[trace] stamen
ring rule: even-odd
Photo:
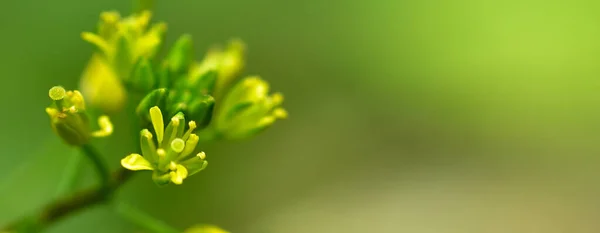
[[[271,116],[266,116],[262,118],[261,118],[258,123],[258,126],[261,127],[267,126],[273,124],[275,121],[276,120],[275,117]]]
[[[78,111],[82,111],[85,110],[85,103],[83,95],[77,90],[74,90],[70,96],[70,101],[73,105]]]
[[[68,108],[69,113],[73,114],[76,113],[77,113],[77,108],[76,110],[75,106],[70,106],[72,107]]]
[[[164,132],[165,132],[164,139],[162,143],[159,145],[164,148],[168,148],[171,141],[176,138],[176,135],[179,123],[178,119],[174,117],[172,117]]]
[[[205,152],[199,152],[196,156],[200,158],[202,160],[203,160],[207,157],[206,156]]]
[[[186,145],[182,152],[181,152],[178,160],[181,161],[188,159],[189,155],[191,155],[194,151],[198,143],[199,139],[199,137],[195,134],[191,134],[186,142]]]
[[[113,131],[113,126],[108,116],[103,115],[98,118],[98,123],[101,129],[92,133],[92,136],[97,137],[105,137],[111,135]]]
[[[107,55],[112,55],[114,52],[113,48],[108,43],[108,42],[101,37],[95,34],[88,32],[82,32],[81,36],[83,40],[87,41],[96,46]]]
[[[157,153],[156,145],[152,139],[152,135],[148,129],[145,129],[141,131],[140,143],[141,149],[143,156],[147,157],[150,162],[155,165],[159,164],[158,163],[159,157]]]
[[[288,114],[286,110],[282,108],[278,108],[273,111],[273,115],[274,117],[279,119],[283,119],[287,118]]]
[[[283,102],[284,98],[282,94],[278,92],[276,93],[275,93],[270,96],[271,100],[271,104],[274,106],[279,106]]]
[[[100,16],[101,20],[105,22],[105,23],[109,23],[112,24],[117,22],[120,18],[120,16],[118,12],[111,11],[109,12],[102,12]]]
[[[163,149],[157,149],[157,152],[156,150],[158,157],[159,155],[159,159],[163,159],[166,155],[166,151]]]
[[[173,171],[175,171],[177,168],[177,164],[175,162],[171,162],[169,165],[169,169]]]
[[[141,131],[142,136],[149,139],[153,139],[151,138],[153,137],[151,132],[147,129],[145,129]]]
[[[169,164],[166,164],[170,161],[167,161],[167,155],[165,150],[161,148],[159,149],[156,150],[156,151],[158,159],[157,163],[158,165],[158,169],[161,170],[165,169],[165,167]]]
[[[186,132],[182,138],[183,140],[187,140],[190,136],[192,132],[196,129],[197,126],[195,121],[191,121],[187,124],[189,125],[189,129]]]

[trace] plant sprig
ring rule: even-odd
[[[249,138],[268,128],[278,119],[287,118],[287,112],[281,107],[284,96],[280,93],[270,94],[269,84],[258,76],[239,77],[244,66],[245,44],[239,39],[231,40],[226,47],[212,47],[201,60],[194,60],[192,36],[186,34],[179,37],[163,59],[156,57],[162,46],[166,29],[166,23],[151,23],[153,0],[136,0],[133,14],[123,17],[116,11],[102,12],[96,32],[82,32],[82,39],[93,45],[95,49],[81,77],[80,90],[67,90],[60,86],[52,87],[48,93],[52,102],[46,110],[53,130],[66,144],[77,148],[89,159],[97,174],[99,185],[67,195],[45,205],[38,212],[7,225],[4,230],[10,232],[41,232],[60,220],[95,205],[112,201],[119,188],[130,178],[134,171],[150,170],[155,183],[161,186],[180,185],[185,179],[207,168],[206,153],[199,151],[197,144],[218,140],[236,140]],[[111,136],[115,128],[107,115],[126,111],[132,118],[136,141],[131,154],[126,156],[120,161],[122,168],[110,173],[104,157],[95,149],[93,139]],[[138,210],[123,207],[119,209],[126,217],[139,224],[145,222],[149,229],[160,233],[176,231],[161,223],[152,223],[152,219]],[[62,194],[72,187],[80,163],[74,160],[73,166],[69,166],[58,192]],[[207,224],[187,229],[188,233],[226,232],[218,228]],[[127,98],[131,104],[125,104]]]

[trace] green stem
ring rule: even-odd
[[[56,197],[62,196],[72,191],[74,187],[78,180],[81,165],[82,157],[78,150],[74,150],[74,153],[69,157],[66,165],[64,169],[63,175],[58,185],[56,192]]]
[[[101,184],[101,187],[105,188],[105,190],[109,183],[110,175],[108,169],[104,161],[101,157],[99,153],[93,146],[89,144],[86,144],[81,147],[82,152],[89,158],[97,174]]]
[[[120,216],[141,227],[151,232],[156,233],[179,233],[182,231],[179,231],[159,220],[154,218],[146,213],[129,205],[124,203],[121,203],[116,206],[116,211]]]
[[[3,228],[0,228],[0,232],[4,231],[9,232],[40,232],[47,228],[58,221],[68,216],[79,212],[87,208],[97,205],[106,201],[110,196],[113,193],[130,178],[133,173],[131,171],[121,168],[113,173],[113,174],[109,180],[108,186],[99,186],[77,192],[73,194],[56,200],[42,207],[39,212],[28,216],[25,216],[15,221],[8,224]]]

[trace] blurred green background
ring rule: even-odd
[[[259,74],[271,82],[272,88],[287,95],[285,105],[291,115],[261,135],[245,142],[204,145],[210,164],[207,170],[187,180],[185,185],[158,189],[147,174],[138,174],[119,194],[133,205],[181,229],[199,223],[213,223],[231,231],[255,233],[361,232],[598,232],[600,212],[600,110],[600,1],[453,1],[329,0],[280,1],[270,0],[240,1],[158,1],[154,19],[168,22],[167,46],[181,33],[192,33],[198,58],[212,45],[238,36],[250,47],[246,74]],[[0,67],[3,83],[0,94],[4,108],[0,116],[2,149],[0,161],[0,225],[32,211],[52,199],[66,161],[75,153],[52,134],[44,109],[49,103],[47,89],[58,84],[73,90],[93,48],[80,39],[79,32],[93,30],[101,10],[130,11],[130,1],[23,0],[0,3]],[[95,207],[58,223],[48,232],[140,232],[134,226],[114,215],[107,206]],[[111,137],[102,150],[114,168],[127,152],[128,138]],[[90,167],[85,166],[81,186],[89,186],[95,180]],[[116,130],[126,130],[125,119],[116,118]]]

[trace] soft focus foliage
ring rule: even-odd
[[[194,39],[194,50],[199,62],[212,43],[226,41],[233,36],[245,39],[248,59],[245,74],[265,77],[276,91],[283,91],[291,119],[247,142],[229,145],[200,145],[212,162],[209,168],[185,181],[185,185],[159,189],[146,174],[140,174],[120,192],[125,198],[157,217],[182,229],[200,222],[213,223],[233,232],[263,233],[348,232],[429,232],[554,233],[565,232],[598,233],[600,171],[598,167],[600,116],[598,109],[600,29],[600,3],[593,1],[542,1],[538,0],[474,1],[309,0],[288,2],[269,0],[248,1],[157,1],[155,18],[169,22],[169,32],[163,44],[169,49],[181,33],[189,33]],[[0,23],[5,30],[0,42],[4,88],[0,95],[5,108],[20,112],[2,114],[3,132],[0,136],[5,156],[0,156],[0,192],[4,194],[0,204],[0,222],[6,222],[48,201],[68,157],[62,142],[48,128],[48,118],[39,111],[48,104],[47,89],[57,83],[74,84],[93,49],[76,36],[83,30],[92,31],[100,11],[114,9],[127,13],[129,1],[56,1],[9,1],[3,4]],[[56,226],[48,232],[137,232],[129,224],[115,217],[106,207],[99,207]],[[111,147],[101,147],[107,157],[116,162],[133,149],[128,148],[132,139],[127,128],[114,128],[127,136],[109,136]],[[128,124],[128,116],[114,116],[114,124]],[[81,179],[91,181],[88,168]]]

